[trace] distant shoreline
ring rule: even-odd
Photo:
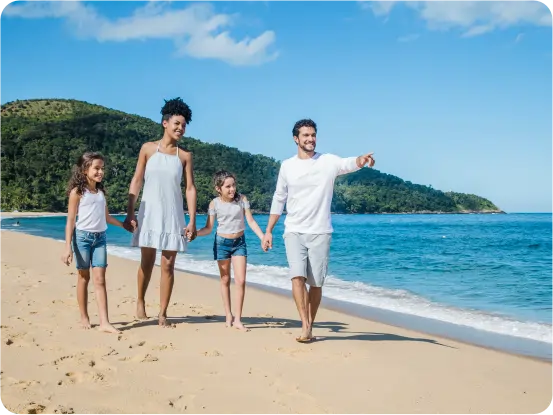
[[[14,218],[25,218],[42,217],[46,217],[50,216],[54,217],[61,216],[67,216],[67,212],[7,212],[1,211],[1,217],[5,219]]]

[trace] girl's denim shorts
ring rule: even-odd
[[[247,257],[247,247],[246,243],[245,234],[239,237],[234,239],[226,238],[220,236],[216,234],[215,236],[213,248],[214,256],[214,260],[227,260],[234,256],[243,256]]]
[[[72,246],[77,270],[89,269],[91,267],[107,268],[107,257],[106,232],[89,232],[76,229],[74,233],[72,241]]]

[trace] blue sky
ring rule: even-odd
[[[488,198],[507,211],[552,211],[552,44],[551,11],[540,2],[168,2],[63,2],[14,2],[3,10],[1,24],[1,102],[32,98],[70,98],[83,100],[159,120],[163,99],[181,96],[193,109],[193,119],[186,134],[208,142],[220,142],[253,153],[260,153],[282,160],[296,152],[290,131],[296,119],[312,117],[319,125],[318,150],[348,156],[374,151],[378,170],[442,190],[474,193]]]

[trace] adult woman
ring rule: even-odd
[[[161,112],[164,131],[163,137],[158,141],[145,143],[141,149],[133,178],[130,185],[125,225],[134,228],[132,245],[141,247],[141,261],[138,271],[138,293],[136,314],[138,319],[146,319],[145,296],[156,258],[157,250],[161,250],[161,273],[159,325],[165,327],[169,325],[167,321],[167,310],[171,295],[174,281],[174,269],[177,252],[186,250],[186,243],[196,238],[196,205],[197,195],[194,182],[192,154],[180,148],[176,143],[183,137],[187,124],[191,121],[192,111],[179,97],[165,102]],[[186,228],[181,186],[183,172],[185,177],[189,222]],[[135,217],[135,202],[144,183],[144,187],[137,221]]]

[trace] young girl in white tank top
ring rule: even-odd
[[[226,171],[220,171],[215,174],[214,182],[215,188],[219,196],[211,201],[208,212],[208,218],[205,226],[197,232],[197,236],[205,236],[211,233],[215,220],[217,220],[217,229],[213,245],[214,259],[218,262],[221,280],[221,293],[226,315],[226,326],[246,330],[241,321],[244,298],[247,262],[247,248],[245,234],[245,218],[256,235],[262,240],[264,235],[252,215],[249,203],[245,195],[238,194],[236,190],[236,181],[234,175]],[[230,286],[231,264],[233,269],[236,291],[236,313],[234,318],[231,311]]]
[[[100,321],[99,330],[110,333],[120,333],[117,329],[110,324],[108,316],[107,293],[105,279],[107,264],[106,233],[108,223],[117,226],[123,227],[123,223],[109,215],[107,207],[104,189],[102,182],[104,174],[104,160],[101,154],[89,152],[80,157],[71,177],[68,188],[69,194],[65,249],[61,259],[68,267],[72,261],[74,252],[76,267],[78,271],[77,292],[77,297],[81,315],[81,326],[86,329],[91,328],[87,307],[88,303],[88,285],[90,278],[90,268],[92,268],[96,300],[98,305]]]

